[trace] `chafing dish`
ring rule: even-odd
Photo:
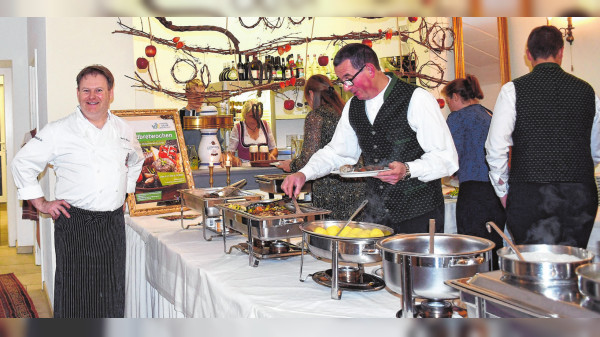
[[[577,276],[575,273],[576,268],[592,261],[594,254],[584,249],[575,247],[558,245],[534,244],[536,245],[518,245],[517,247],[521,253],[546,253],[563,254],[573,256],[580,260],[569,262],[559,262],[521,261],[515,256],[509,246],[498,250],[500,268],[503,273],[502,280],[515,285],[527,288],[529,290],[541,293],[548,297],[558,299],[565,300],[564,296],[569,296],[578,295],[577,288]]]
[[[205,231],[208,226],[211,231],[210,224],[213,223],[215,218],[219,218],[221,214],[220,210],[215,205],[237,201],[257,201],[261,200],[261,195],[251,192],[237,189],[230,195],[226,197],[212,197],[208,198],[204,196],[211,193],[216,193],[223,189],[219,187],[216,188],[210,188],[188,189],[179,190],[181,198],[182,213],[184,207],[188,207],[201,213],[204,224],[204,229],[203,233],[204,237],[209,242],[212,238],[212,236],[207,239]],[[184,227],[182,219],[182,227],[186,230],[189,226]]]
[[[502,271],[497,271],[481,273],[469,278],[464,278],[445,281],[448,285],[460,291],[460,301],[466,305],[469,318],[581,318],[600,318],[600,309],[586,306],[586,300],[581,296],[577,296],[577,290],[573,293],[571,289],[565,289],[561,299],[551,298],[541,293],[532,291],[525,287],[502,280]]]
[[[273,194],[284,194],[283,190],[281,189],[281,185],[283,181],[289,174],[269,174],[265,175],[255,175],[255,181],[259,184],[259,188],[261,191]],[[311,193],[311,182],[306,182],[302,188],[300,193]]]
[[[299,227],[301,223],[319,220],[332,211],[305,205],[299,206],[302,213],[295,213],[295,206],[290,202],[268,200],[264,200],[259,203],[265,204],[277,202],[283,205],[292,212],[291,214],[274,216],[260,216],[251,214],[239,209],[230,208],[231,202],[215,206],[222,211],[223,223],[225,228],[230,228],[243,234],[248,236],[248,246],[252,248],[254,239],[263,241],[284,240],[296,237],[300,237],[302,233]],[[243,208],[257,203],[252,201],[245,201],[233,203]],[[249,254],[250,259],[249,264],[252,266],[257,266],[259,261],[254,261],[254,254]],[[223,236],[224,241],[227,239]]]
[[[597,303],[600,303],[600,263],[590,263],[578,267],[575,272],[576,272],[578,279],[578,285],[580,293],[585,296],[589,299]]]
[[[300,223],[318,220],[331,211],[310,206],[300,204],[301,214],[296,214],[295,209],[292,203],[285,203],[285,207],[292,211],[292,214],[273,216],[259,216],[248,213],[242,210],[230,208],[230,203],[224,203],[216,206],[222,211],[224,225],[242,233],[248,235],[248,228],[252,227],[252,237],[262,240],[279,240],[296,237],[300,237],[302,233],[299,227]],[[251,201],[237,202],[233,202],[240,206],[245,207],[257,203]],[[273,200],[264,200],[260,203],[267,204],[273,202]]]
[[[377,242],[377,246],[382,253],[384,279],[389,288],[395,292],[403,294],[403,317],[414,317],[414,296],[438,302],[459,297],[459,292],[443,283],[447,280],[471,276],[479,272],[485,272],[491,270],[491,250],[496,246],[492,241],[478,237],[456,234],[436,234],[434,255],[429,253],[429,234],[412,234],[398,235],[382,239]]]
[[[385,285],[384,281],[372,275],[364,274],[363,264],[377,263],[381,262],[381,254],[374,244],[382,237],[370,237],[366,238],[352,237],[341,237],[315,233],[314,231],[318,226],[325,229],[332,226],[343,227],[346,221],[329,220],[325,221],[314,221],[300,225],[303,235],[302,250],[306,246],[312,255],[319,259],[331,260],[331,270],[312,274],[314,280],[318,283],[331,287],[331,299],[341,300],[342,289],[353,290],[365,290],[369,291],[382,289]],[[344,282],[344,277],[347,273],[343,266],[339,266],[339,262],[359,264],[357,268],[361,279],[367,279],[370,286],[362,287],[354,283]],[[377,228],[384,232],[393,233],[393,229],[379,224],[352,221],[346,227],[372,230]],[[303,272],[303,256],[301,254],[300,281],[304,283]],[[323,282],[318,280],[324,278]]]

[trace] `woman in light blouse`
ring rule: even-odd
[[[231,132],[229,144],[227,151],[227,155],[222,156],[222,164],[227,160],[228,155],[233,166],[241,166],[242,161],[250,161],[250,154],[249,149],[251,145],[256,145],[259,147],[265,145],[269,147],[268,160],[276,160],[278,153],[277,146],[272,132],[269,123],[262,120],[262,104],[255,99],[251,99],[246,102],[242,108],[241,121],[235,125]],[[232,155],[237,151],[237,156]]]

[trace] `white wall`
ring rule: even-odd
[[[1,64],[10,65],[12,73],[12,99],[12,103],[13,111],[6,111],[7,160],[9,166],[16,152],[20,148],[25,132],[29,131],[29,104],[27,42],[27,18],[3,18],[0,22],[0,31],[5,33],[0,34],[0,57]],[[7,209],[9,232],[8,241],[10,246],[15,246],[19,238],[19,245],[32,245],[33,222],[29,221],[24,225],[19,219],[21,214],[16,196],[16,191],[11,171],[7,168],[5,172],[7,176]],[[30,233],[28,238],[20,234]]]

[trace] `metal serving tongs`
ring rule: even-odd
[[[350,217],[346,223],[341,228],[336,234],[335,236],[339,236],[339,235],[343,230],[366,205],[368,202],[368,200],[366,198],[360,205]]]
[[[216,192],[219,196],[220,197],[227,197],[229,196],[242,187],[247,183],[246,179],[242,179],[232,184],[225,187],[224,187]]]
[[[492,228],[490,227],[493,227],[496,232],[508,243],[517,256],[521,261],[525,261],[524,257],[522,255],[518,249],[514,244],[511,239],[506,236],[497,226],[494,222],[490,221],[488,221],[487,223],[486,221],[486,226],[487,230],[491,233]]]

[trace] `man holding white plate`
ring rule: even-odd
[[[370,47],[357,43],[345,45],[334,58],[335,72],[343,84],[343,88],[355,95],[346,104],[331,142],[313,155],[307,165],[297,173],[287,177],[281,186],[288,195],[297,195],[306,181],[324,176],[344,165],[354,165],[362,153],[366,166],[381,166],[389,168],[376,173],[363,175],[374,175],[367,178],[367,197],[369,201],[365,210],[365,221],[392,227],[396,233],[423,233],[428,231],[429,219],[436,219],[436,232],[443,232],[444,216],[444,202],[440,179],[454,173],[458,168],[458,157],[451,135],[435,98],[425,90],[399,80],[395,75],[382,73],[377,55]]]

